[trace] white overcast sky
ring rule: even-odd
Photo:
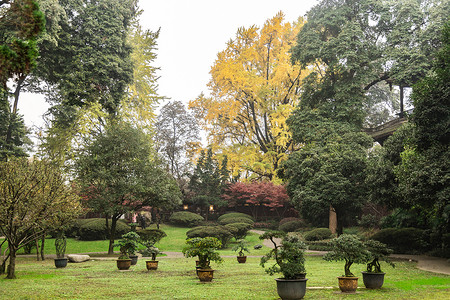
[[[159,94],[186,103],[190,100],[195,99],[201,92],[208,93],[206,85],[210,79],[209,71],[215,60],[217,53],[225,49],[226,42],[235,37],[238,27],[248,27],[252,25],[262,26],[266,20],[274,16],[280,11],[284,13],[286,22],[295,21],[319,1],[289,0],[229,0],[225,1],[203,0],[161,0],[157,1],[145,0],[140,0],[139,7],[144,10],[140,22],[143,28],[155,31],[161,28],[155,65],[160,68]],[[22,96],[19,102],[19,112],[24,115],[25,123],[29,126],[43,126],[42,114],[49,108],[41,95],[32,95],[28,94]]]

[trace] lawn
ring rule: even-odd
[[[212,283],[200,283],[195,274],[195,259],[160,257],[159,270],[150,272],[146,270],[144,258],[129,271],[118,271],[114,259],[104,260],[94,257],[91,261],[78,264],[69,264],[65,269],[55,269],[53,260],[37,261],[31,257],[18,256],[16,270],[17,280],[8,280],[0,276],[0,299],[222,299],[278,299],[274,277],[267,275],[259,265],[260,256],[267,252],[267,248],[253,251],[253,245],[262,243],[256,234],[250,234],[248,238],[251,246],[251,252],[246,264],[237,264],[235,253],[228,248],[220,251],[226,258],[222,265],[212,264],[216,271]],[[360,277],[359,288],[355,295],[343,295],[338,291],[336,276],[343,274],[343,263],[323,261],[319,256],[307,256],[306,263],[308,283],[308,289],[304,299],[450,299],[450,276],[436,274],[418,270],[413,262],[398,262],[395,269],[384,264],[384,270],[387,274],[382,290],[366,290]],[[185,240],[185,232],[189,229],[163,225],[162,229],[169,235],[157,245],[162,251],[180,252]],[[66,253],[106,252],[108,241],[83,242],[69,239]],[[46,243],[46,254],[54,253],[54,240],[48,239]],[[365,265],[353,265],[352,270],[356,275],[364,270]]]
[[[181,252],[186,240],[186,232],[191,228],[184,228],[163,224],[160,228],[168,235],[155,245],[162,251],[177,252]],[[109,241],[105,240],[93,241],[80,241],[72,238],[68,238],[67,241],[66,254],[75,253],[93,253],[98,252],[103,254],[100,255],[105,255],[108,249]],[[254,245],[263,243],[259,239],[259,235],[254,233],[249,233],[246,239],[249,243],[251,252],[249,255],[261,255],[263,249],[252,251]],[[55,240],[49,237],[45,242],[44,253],[47,254],[55,254]],[[231,249],[236,240],[232,239],[229,244],[228,247],[220,251],[222,255],[234,255],[235,253]],[[18,254],[23,254],[23,249],[21,249]],[[4,250],[7,246],[5,242],[3,248]],[[157,228],[153,224],[150,228]],[[35,249],[33,249],[31,253],[35,254]],[[118,250],[116,247],[116,251],[118,254]]]
[[[176,258],[160,258],[159,270],[150,272],[146,270],[144,260],[140,260],[130,271],[118,271],[113,260],[95,260],[78,264],[70,264],[64,269],[55,269],[52,259],[40,262],[24,257],[18,260],[16,280],[0,279],[0,299],[222,299],[277,299],[274,277],[268,276],[259,265],[259,257],[249,257],[246,264],[238,264],[235,258],[227,257],[222,265],[213,264],[213,268],[216,269],[214,281],[210,283],[200,283],[194,273],[194,259]],[[343,295],[338,291],[336,276],[342,274],[343,264],[326,262],[316,256],[308,256],[306,261],[308,284],[308,288],[305,299],[444,299],[450,299],[450,276],[434,274],[416,269],[413,262],[399,262],[395,269],[385,266],[387,273],[384,287],[380,290],[366,290],[360,281],[358,292],[352,295]],[[364,265],[355,265],[352,269],[358,273],[363,270]]]

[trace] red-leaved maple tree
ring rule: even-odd
[[[275,212],[277,216],[282,217],[286,212],[292,208],[289,202],[289,197],[284,186],[280,185],[275,185],[271,182],[237,182],[229,184],[224,194],[222,194],[222,198],[228,202],[228,207],[233,208],[245,206],[249,207],[253,217],[256,219],[260,213],[265,214],[269,211]]]

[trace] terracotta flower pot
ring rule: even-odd
[[[362,273],[363,277],[363,281],[366,288],[371,289],[377,289],[381,288],[384,282],[384,279],[385,273],[379,273],[369,272],[363,271]]]
[[[336,278],[338,278],[339,287],[342,292],[347,293],[355,293],[358,285],[358,277],[349,277],[341,276]]]
[[[116,260],[117,264],[117,268],[120,270],[128,270],[130,268],[131,264],[131,259],[118,259]]]
[[[197,269],[197,274],[200,281],[205,282],[211,282],[213,278],[213,274],[214,270],[210,269]]]
[[[245,263],[247,258],[247,256],[237,256],[237,261],[240,263]]]
[[[306,283],[308,279],[305,278],[301,279],[289,279],[291,280],[280,278],[276,278],[278,279],[275,279],[277,283],[277,290],[278,294],[282,300],[291,300],[302,299],[304,296],[306,292]]]
[[[158,261],[150,260],[151,261],[146,261],[146,266],[147,270],[157,270],[158,266]]]

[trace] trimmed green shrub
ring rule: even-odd
[[[224,226],[200,226],[193,228],[186,232],[186,236],[189,238],[200,237],[200,238],[209,237],[214,237],[218,239],[222,242],[222,248],[225,248],[227,243],[231,239],[232,235],[232,233]]]
[[[227,217],[229,218],[225,218],[219,221],[219,224],[224,225],[235,223],[246,223],[252,226],[253,226],[254,223],[253,220],[250,219],[245,217]]]
[[[379,241],[387,245],[388,247],[393,249],[395,253],[403,253],[412,254],[421,253],[427,248],[428,244],[424,238],[424,231],[420,229],[416,228],[387,228],[381,230],[373,235],[372,235],[371,239]]]
[[[248,233],[248,232],[252,227],[250,224],[246,223],[231,223],[224,226],[231,232],[231,233],[233,237],[237,240],[241,239],[245,239],[245,238]]]
[[[169,220],[172,224],[179,226],[188,227],[194,227],[199,225],[204,221],[203,217],[197,214],[191,212],[185,211],[181,211],[177,212],[174,212],[171,216]]]
[[[89,219],[92,221],[86,222],[80,226],[79,231],[79,240],[104,240],[108,238],[107,233],[105,222],[105,219],[99,218]],[[116,239],[120,238],[124,234],[128,233],[132,229],[122,220],[118,220],[116,227],[116,233],[114,237]]]
[[[301,228],[305,227],[305,223],[301,220],[294,220],[285,223],[279,226],[279,230],[281,231],[288,232],[293,232]]]
[[[304,239],[307,241],[319,241],[329,239],[332,237],[332,233],[330,229],[326,228],[316,228],[312,230],[304,233]]]
[[[141,242],[145,245],[152,246],[161,240],[162,238],[167,236],[167,235],[163,230],[159,229],[151,229],[147,228],[149,229],[144,229],[137,231],[138,236],[139,235]]]
[[[223,215],[220,216],[217,221],[220,223],[222,220],[230,218],[247,218],[251,220],[252,221],[254,221],[253,217],[247,214],[243,213],[235,212],[230,212],[232,213],[227,213]]]
[[[298,221],[302,219],[300,219],[295,217],[287,217],[289,218],[284,218],[279,221],[279,226],[280,226],[288,222],[294,221]]]
[[[81,226],[90,222],[94,220],[97,220],[97,218],[89,218],[87,219],[78,219],[74,220],[72,224],[68,226],[68,227],[65,231],[66,238],[67,237],[78,237],[79,235],[79,230]],[[52,236],[55,235],[56,238],[56,233],[54,234],[52,234]]]
[[[308,248],[308,250],[323,251],[331,251],[332,249],[332,247],[329,242],[331,241],[328,239],[329,240],[311,241],[306,241],[305,243],[307,244]]]

